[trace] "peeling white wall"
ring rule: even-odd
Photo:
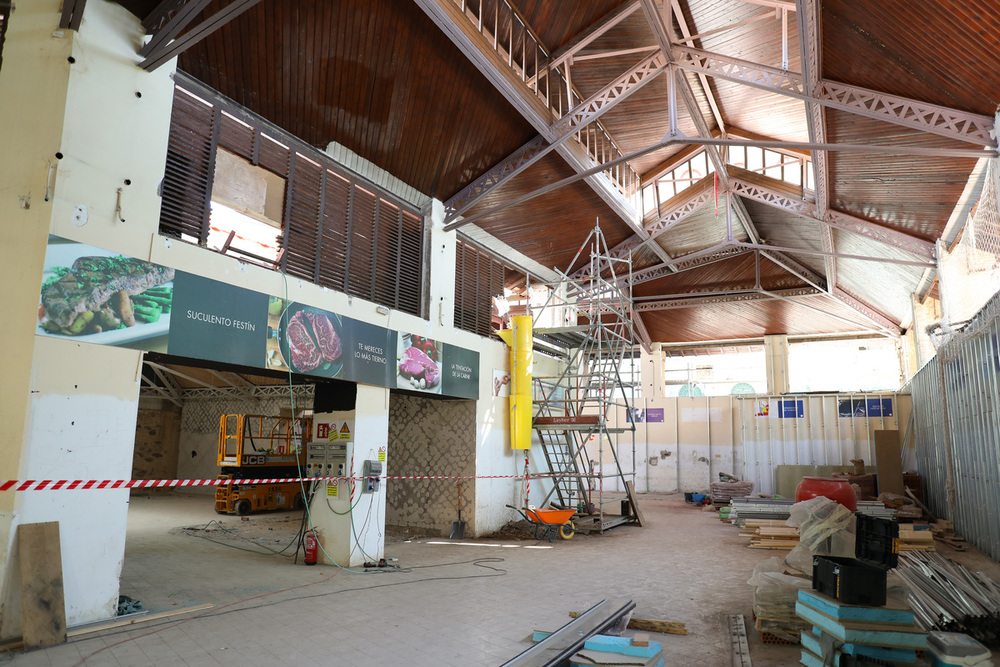
[[[128,479],[131,473],[139,389],[140,353],[126,349],[72,344],[46,337],[35,337],[36,362],[25,447],[19,479]],[[115,617],[119,592],[119,577],[123,561],[129,490],[105,490],[97,491],[41,491],[18,494],[17,524],[56,521],[60,524],[63,577],[67,624],[72,626]]]

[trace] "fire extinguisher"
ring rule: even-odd
[[[310,530],[305,533],[304,538],[304,549],[305,553],[304,558],[305,565],[313,565],[317,564],[318,541],[315,530]]]

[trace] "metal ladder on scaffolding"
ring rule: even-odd
[[[588,244],[591,250],[590,262],[573,276],[547,286],[550,296],[536,314],[535,335],[565,343],[562,373],[553,377],[535,377],[536,409],[532,420],[553,484],[542,502],[577,510],[577,530],[601,531],[619,524],[640,521],[632,489],[635,473],[623,471],[618,454],[620,447],[631,445],[634,459],[634,424],[630,417],[635,400],[630,378],[624,379],[621,368],[633,358],[636,344],[630,289],[631,260],[611,258],[600,228],[596,226],[574,260],[574,264]],[[606,512],[611,503],[621,503],[621,497],[608,497],[604,480],[616,478],[629,499],[628,512]],[[572,315],[555,317],[557,326],[545,326],[546,308]]]

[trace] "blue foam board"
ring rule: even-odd
[[[826,615],[800,602],[796,602],[796,614],[832,636],[846,643],[895,648],[922,649],[927,647],[927,635],[919,632],[891,631],[880,629],[865,629],[845,627],[841,622]]]
[[[800,590],[798,594],[799,601],[837,620],[856,621],[910,625],[914,624],[914,616],[912,611],[907,609],[895,609],[883,607],[873,607],[848,605],[813,590]]]

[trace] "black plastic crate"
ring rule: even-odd
[[[857,513],[856,558],[847,558],[827,556],[814,556],[812,587],[819,592],[849,604],[868,606],[883,606],[886,601],[886,572],[898,565],[898,523]]]
[[[849,558],[826,556],[814,556],[812,585],[814,589],[823,594],[841,601],[846,604],[869,606],[884,606],[886,602],[886,577],[887,569],[883,566],[874,565],[862,560]]]

